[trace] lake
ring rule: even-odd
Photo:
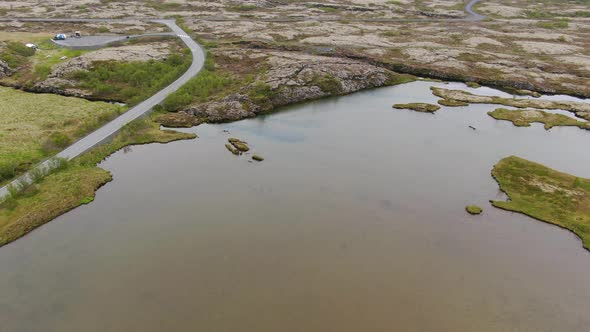
[[[110,157],[100,165],[113,173],[115,180],[99,190],[94,203],[75,209],[0,250],[0,331],[69,331],[257,331],[422,331],[588,331],[590,324],[590,256],[576,236],[566,230],[517,214],[492,208],[487,201],[504,197],[490,174],[493,165],[505,156],[516,155],[577,176],[590,178],[590,132],[574,128],[554,128],[547,132],[539,123],[523,129],[487,116],[495,105],[473,105],[455,108],[444,107],[434,115],[390,108],[393,103],[437,102],[428,89],[431,85],[506,95],[487,88],[472,90],[459,83],[446,84],[421,81],[288,107],[277,113],[228,124],[204,125],[184,130],[197,133],[201,138],[189,141],[131,147]],[[229,136],[247,140],[253,152],[266,158],[262,163],[249,162],[250,155],[234,156],[224,148]],[[482,216],[469,216],[463,209],[473,203],[485,208]]]

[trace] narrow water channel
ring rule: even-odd
[[[523,129],[487,116],[493,105],[445,108],[433,115],[391,108],[392,103],[437,102],[428,89],[432,85],[455,88],[463,85],[418,82],[290,107],[275,114],[230,124],[204,125],[188,130],[199,134],[199,139],[162,145],[137,146],[115,154],[101,165],[114,173],[115,181],[100,189],[94,203],[78,208],[0,250],[0,332],[146,331],[270,331],[481,331],[587,331],[590,324],[590,255],[572,233],[518,214],[493,209],[487,201],[503,197],[489,173],[499,159],[514,154],[575,175],[590,178],[590,132],[574,128],[555,128],[546,132],[540,124]],[[249,156],[234,157],[223,147],[229,136],[248,141],[253,151],[267,159],[261,163],[248,163]],[[484,206],[484,215],[473,217],[463,211],[468,203]]]

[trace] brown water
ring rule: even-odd
[[[420,82],[291,107],[277,114],[225,125],[207,125],[192,129],[201,136],[198,140],[136,147],[111,157],[102,165],[114,173],[115,181],[100,189],[94,203],[71,212],[0,250],[0,332],[44,331],[258,331],[454,331],[588,331],[590,327],[590,255],[572,233],[520,215],[493,209],[486,201],[502,197],[489,171],[500,158],[514,154],[581,176],[590,177],[589,132],[573,128],[555,128],[548,132],[539,125],[522,129],[486,116],[492,105],[474,105],[464,108],[445,108],[435,115],[390,109],[394,102],[435,101],[427,89],[432,83]],[[249,141],[253,150],[267,158],[262,164],[248,163],[246,156],[234,157],[223,146],[229,134]],[[470,217],[462,209],[472,202],[486,208],[483,216]]]

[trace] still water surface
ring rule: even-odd
[[[199,140],[141,146],[117,153],[101,165],[114,173],[115,181],[99,190],[95,202],[69,213],[0,250],[0,332],[47,331],[209,331],[214,332],[237,331],[388,331],[587,331],[590,324],[590,255],[572,233],[523,216],[491,208],[487,200],[503,197],[489,173],[494,163],[512,153],[582,177],[590,177],[590,132],[574,128],[555,128],[547,132],[539,125],[521,129],[488,117],[492,104],[443,109],[434,115],[391,109],[393,102],[436,102],[428,89],[433,83],[419,82],[290,107],[272,115],[225,125],[203,125],[190,130],[199,134]],[[254,152],[267,158],[263,163],[248,163],[248,156],[234,157],[223,146],[230,135],[248,141]],[[483,216],[469,217],[463,210],[468,203],[485,207]]]

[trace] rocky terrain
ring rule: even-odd
[[[565,110],[573,113],[578,117],[586,120],[590,120],[590,104],[581,102],[571,101],[559,101],[535,99],[505,98],[493,96],[485,96],[472,94],[468,92],[460,90],[452,90],[434,87],[431,88],[434,95],[447,100],[469,103],[476,103],[495,104],[515,107],[520,108],[529,108],[527,107],[541,109]]]
[[[58,64],[53,67],[51,72],[46,79],[36,83],[31,89],[32,91],[54,93],[71,96],[86,97],[91,97],[91,92],[77,88],[78,83],[73,76],[76,72],[87,71],[92,68],[94,63],[108,61],[118,61],[122,62],[133,61],[139,61],[162,60],[168,57],[172,52],[170,43],[164,42],[155,42],[136,45],[128,45],[117,47],[111,47],[87,53]]]
[[[234,120],[250,116],[282,105],[394,83],[401,74],[478,83],[505,89],[515,94],[560,93],[590,98],[590,6],[583,1],[486,0],[477,5],[477,11],[489,17],[479,22],[463,21],[465,1],[457,0],[373,0],[324,1],[252,0],[193,1],[181,0],[135,1],[101,0],[68,1],[58,0],[45,4],[28,1],[0,1],[0,13],[10,16],[135,17],[124,24],[86,23],[82,27],[90,32],[107,31],[112,33],[157,32],[164,28],[138,19],[176,16],[193,35],[206,42],[215,56],[240,58],[255,66],[254,79],[245,80],[241,87],[182,109],[183,114],[167,118],[179,126],[181,118],[191,123]],[[55,68],[45,82],[38,83],[38,87],[60,86],[64,77],[59,73],[67,68]],[[0,22],[0,28],[11,31],[25,31],[34,27],[30,23]],[[268,87],[269,98],[254,98],[252,90]],[[228,66],[228,72],[244,80],[239,68]],[[75,29],[58,25],[50,29]]]
[[[428,17],[460,17],[464,16],[462,0],[422,0],[418,1],[408,0],[389,1],[385,0],[310,1],[276,0],[222,0],[218,1],[160,0],[141,1],[103,0],[79,0],[75,1],[57,0],[45,3],[40,3],[35,0],[21,0],[19,1],[0,1],[0,8],[3,12],[12,17],[44,16],[55,17],[67,16],[86,17],[158,17],[163,15],[194,16],[207,18],[212,17],[240,18],[246,16],[262,19],[278,19],[314,16],[327,18],[345,16],[371,18]]]
[[[243,25],[236,25],[231,22],[207,22],[189,19],[189,25],[193,30],[213,38],[251,40],[276,48],[297,48],[307,50],[316,50],[330,56],[344,56],[367,61],[396,71],[443,79],[478,82],[482,84],[531,90],[547,93],[564,93],[582,96],[590,96],[590,87],[586,83],[590,78],[590,20],[586,18],[573,18],[567,23],[554,27],[539,26],[539,20],[522,18],[518,20],[497,20],[474,23],[462,22],[446,23],[434,22],[412,23],[322,22],[271,23],[261,22],[249,22]]]
[[[0,78],[10,75],[12,72],[13,71],[5,61],[1,60],[0,61]]]
[[[405,82],[413,80],[412,76],[398,74],[387,69],[369,64],[362,61],[297,53],[263,50],[249,51],[236,49],[217,51],[213,53],[220,57],[229,57],[233,59],[235,64],[247,63],[257,58],[257,66],[265,69],[255,78],[254,82],[221,99],[192,105],[182,110],[178,116],[184,118],[188,115],[214,122],[234,120],[255,116],[256,114],[282,106],[334,95],[348,94],[364,89]]]

